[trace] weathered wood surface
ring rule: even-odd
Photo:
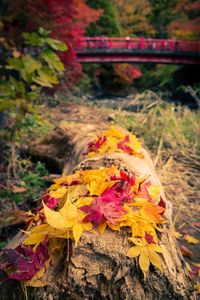
[[[174,229],[171,222],[171,205],[169,201],[165,199],[163,191],[162,191],[167,207],[165,215],[166,217],[166,222],[163,226],[163,232],[160,237],[162,247],[165,249],[162,259],[163,273],[151,266],[146,280],[143,279],[142,273],[138,265],[137,260],[129,259],[125,254],[130,246],[125,233],[106,230],[103,235],[85,232],[79,242],[78,247],[72,249],[72,253],[69,261],[57,257],[57,262],[52,269],[48,273],[48,279],[50,286],[42,288],[28,288],[28,299],[41,300],[88,299],[93,299],[98,300],[102,299],[115,300],[141,300],[146,299],[150,300],[187,299],[195,299],[193,295],[193,287],[180,252],[173,234]],[[153,184],[161,184],[154,169],[153,164],[147,152],[144,150],[144,159],[137,158],[126,154],[116,153],[112,155],[106,155],[90,159],[86,159],[79,163],[76,169],[92,169],[104,166],[116,165],[135,172],[138,176],[149,175]],[[66,170],[70,170],[70,162],[73,166],[83,158],[84,145],[96,131],[96,125],[88,125],[88,129],[79,130],[81,125],[74,126],[69,129],[66,125],[64,132],[67,134],[62,137],[68,145],[72,145],[68,159]],[[7,281],[1,286],[0,299],[4,300],[23,299],[23,294],[16,283]]]
[[[62,173],[64,168],[64,173],[70,173],[83,156],[83,154],[86,148],[85,147],[89,141],[95,137],[99,127],[98,124],[70,124],[68,125],[61,125],[56,127],[45,137],[36,141],[33,141],[29,146],[28,152],[34,159],[39,160],[45,163],[50,170],[54,172]],[[101,127],[105,128],[107,124],[101,123]]]

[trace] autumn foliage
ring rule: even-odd
[[[142,73],[139,67],[134,66],[136,65],[126,64],[116,64],[115,66],[114,64],[114,69],[118,77],[124,81],[130,84],[132,84],[134,80],[140,78],[142,75]]]
[[[54,0],[46,0],[47,9],[47,15],[49,12],[51,17],[52,35],[60,40],[64,42],[68,45],[68,53],[62,55],[62,59],[65,64],[67,68],[68,84],[75,82],[79,79],[82,73],[82,69],[80,64],[77,61],[76,55],[74,49],[79,47],[79,42],[80,38],[84,35],[89,24],[96,21],[100,16],[102,14],[102,10],[96,10],[91,8],[86,4],[84,0],[75,0],[71,1],[61,0],[60,1]]]
[[[24,31],[36,31],[40,26],[51,31],[54,38],[58,39],[67,44],[68,48],[68,53],[60,55],[66,67],[66,75],[67,83],[69,86],[75,82],[80,78],[82,71],[81,65],[77,61],[74,48],[78,48],[80,37],[84,35],[89,24],[96,21],[102,14],[102,9],[96,10],[91,8],[87,5],[85,0],[30,0],[29,1],[23,0],[10,1],[10,0],[4,5],[5,9],[4,28],[5,34],[8,38],[19,45],[22,40],[21,38]]]
[[[184,39],[198,39],[200,36],[200,2],[199,0],[192,2],[188,0],[181,0],[183,1],[178,1],[176,6],[174,7],[172,11],[174,15],[175,16],[173,21],[169,24],[168,29],[169,33],[174,37],[176,37]]]

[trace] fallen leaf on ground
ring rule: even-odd
[[[183,236],[182,234],[176,231],[173,233],[176,238],[178,239]]]
[[[192,244],[198,244],[199,242],[197,239],[192,236],[188,235],[187,235],[184,237],[186,241]]]
[[[194,285],[195,291],[196,294],[200,294],[200,284],[199,283]]]
[[[183,255],[185,256],[192,257],[193,254],[192,251],[191,251],[187,248],[185,246],[181,245],[180,249]]]
[[[18,193],[22,193],[27,191],[27,189],[25,187],[21,186],[22,187],[14,186],[14,184],[11,188],[12,193],[16,193],[14,194]]]

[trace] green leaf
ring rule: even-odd
[[[42,66],[40,62],[36,60],[32,57],[29,55],[25,55],[22,59],[23,65],[24,63],[25,72],[28,74],[30,74],[37,70],[39,70],[41,67]]]
[[[48,48],[44,49],[41,55],[42,57],[47,63],[51,69],[55,69],[56,71],[63,72],[64,70],[64,66],[62,62],[61,62],[59,57],[55,52],[50,49],[46,49]]]
[[[12,91],[12,93],[15,92],[13,93],[24,94],[25,92],[25,87],[23,82],[21,81],[16,80],[14,77],[10,77],[9,80],[8,84],[10,87]]]
[[[46,38],[46,42],[49,46],[55,50],[60,51],[66,51],[67,49],[67,45],[65,43],[61,42],[58,40],[50,38]]]
[[[51,32],[44,29],[45,28],[40,27],[38,31],[40,35],[44,37],[48,37],[50,33]]]
[[[9,100],[7,99],[2,99],[4,100],[0,100],[0,112],[3,112],[7,110],[10,106]]]
[[[11,68],[19,71],[23,69],[23,63],[21,59],[19,58],[9,58],[8,60],[8,64]]]
[[[48,68],[47,68],[44,67],[39,70],[38,71],[38,76],[34,77],[33,76],[33,81],[37,83],[42,86],[48,87],[52,87],[53,85],[58,83],[58,77]]]
[[[40,96],[40,94],[36,92],[30,91],[32,92],[28,92],[27,95],[31,100],[35,100],[39,98]]]
[[[43,46],[45,42],[43,38],[42,40],[41,38],[36,32],[30,33],[26,33],[28,32],[24,33],[23,34],[24,39],[26,43],[27,44],[33,46]]]

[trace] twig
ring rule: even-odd
[[[154,163],[154,167],[157,165],[160,155],[163,144],[163,138],[164,130],[163,130],[159,143],[159,144],[156,156],[153,163]]]
[[[200,232],[200,229],[194,226],[190,221],[186,220],[184,221],[189,224],[192,228],[199,232]]]

